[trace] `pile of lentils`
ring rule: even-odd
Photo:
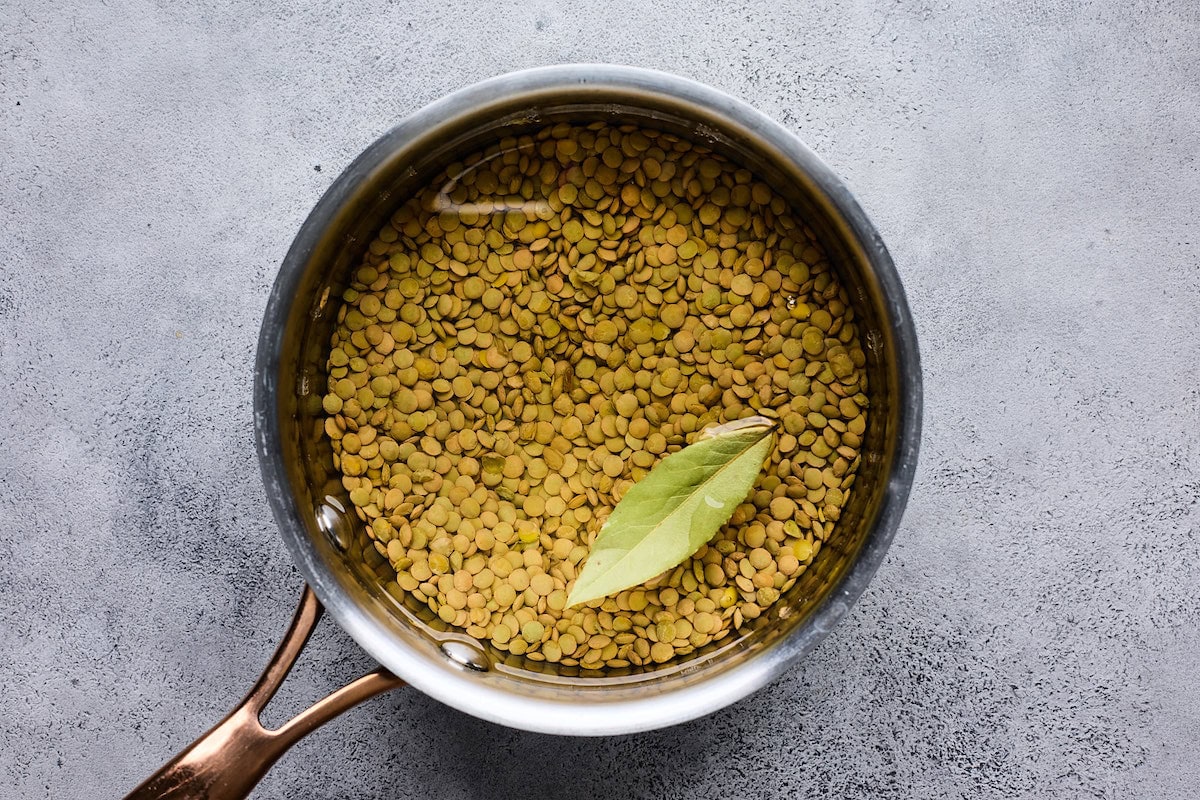
[[[866,422],[866,373],[854,312],[812,232],[766,184],[703,146],[655,130],[600,124],[558,125],[502,141],[457,163],[393,214],[351,279],[331,342],[325,428],[350,499],[377,549],[394,568],[399,589],[428,606],[446,624],[514,656],[595,670],[662,664],[736,632],[786,594],[834,530],[853,484]],[[779,420],[777,444],[752,493],[713,540],[684,563],[645,585],[569,609],[565,600],[605,519],[626,490],[666,455],[687,446],[704,428],[755,414]]]

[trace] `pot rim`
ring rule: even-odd
[[[675,75],[647,69],[605,64],[575,64],[534,68],[506,74],[460,89],[416,111],[365,149],[330,186],[304,222],[282,264],[264,312],[255,368],[255,437],[267,499],[295,564],[336,621],[372,656],[423,693],[474,716],[519,729],[563,735],[616,735],[665,727],[705,715],[735,702],[768,683],[813,649],[846,614],[879,568],[900,522],[915,473],[921,428],[922,382],[915,328],[898,274],[882,240],[851,193],[826,164],[791,132],[745,103],[718,90]],[[290,488],[280,438],[278,376],[283,333],[300,276],[323,230],[363,176],[370,174],[404,143],[424,135],[459,116],[501,99],[574,89],[631,92],[697,107],[737,128],[744,129],[809,176],[858,241],[872,265],[894,340],[897,367],[895,455],[876,519],[849,569],[805,620],[780,641],[755,656],[671,693],[648,690],[638,699],[590,703],[568,703],[511,693],[454,668],[437,669],[399,642],[346,592],[314,551]]]

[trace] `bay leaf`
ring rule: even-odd
[[[753,417],[704,431],[694,443],[660,461],[644,478],[633,485],[613,510],[593,544],[583,568],[568,597],[567,606],[579,605],[638,585],[685,561],[718,532],[749,494],[774,443],[774,422],[764,417]]]

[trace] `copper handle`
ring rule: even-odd
[[[291,625],[261,676],[249,693],[231,713],[126,796],[125,800],[233,800],[247,797],[268,770],[291,745],[326,722],[374,695],[405,684],[385,668],[376,669],[326,696],[277,729],[268,731],[260,722],[259,715],[283,682],[322,616],[323,607],[310,588],[306,586]]]

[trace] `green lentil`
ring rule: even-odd
[[[587,669],[655,666],[744,628],[785,596],[830,537],[851,497],[869,407],[864,355],[853,307],[808,228],[769,187],[703,147],[659,132],[598,124],[581,127],[562,124],[506,140],[466,159],[403,204],[368,248],[345,293],[328,355],[329,376],[320,403],[338,471],[368,540],[363,557],[372,568],[384,559],[397,575],[391,590],[425,603],[440,620],[517,657]],[[782,432],[753,493],[711,543],[666,576],[591,607],[565,608],[567,594],[602,524],[623,492],[665,455],[688,443],[704,428],[755,413],[779,417]]]

